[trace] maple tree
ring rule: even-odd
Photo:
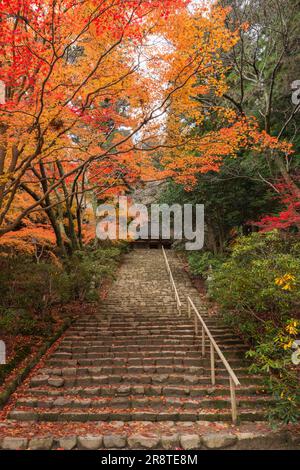
[[[300,226],[300,202],[296,193],[295,195],[294,187],[283,182],[275,184],[275,187],[278,192],[278,197],[280,202],[283,209],[276,215],[266,215],[257,222],[252,223],[257,226],[263,231],[268,231],[276,229],[282,230],[286,230],[291,228]]]
[[[127,0],[87,0],[78,3],[72,0],[37,2],[29,0],[0,0],[0,15],[2,34],[2,46],[0,60],[1,79],[6,85],[6,100],[0,106],[0,239],[12,231],[31,228],[33,214],[46,214],[43,224],[51,226],[62,253],[81,248],[88,230],[85,226],[85,212],[99,200],[130,189],[137,181],[171,177],[190,190],[195,186],[198,174],[219,170],[225,157],[238,158],[245,150],[261,153],[276,164],[286,185],[293,186],[293,193],[299,197],[299,190],[286,169],[285,161],[293,157],[292,143],[270,134],[270,115],[263,130],[257,117],[243,110],[243,100],[238,101],[231,88],[231,71],[235,64],[229,60],[246,37],[250,25],[242,18],[234,18],[235,10],[220,2],[213,5],[199,2],[189,9],[190,0]]]
[[[154,58],[147,58],[149,37],[164,33],[167,19],[186,8],[189,2],[185,0],[168,1],[144,0],[111,0],[75,2],[50,0],[46,2],[20,1],[13,2],[0,1],[0,10],[2,31],[1,78],[6,86],[6,101],[1,106],[0,141],[0,236],[18,228],[23,220],[34,211],[42,209],[46,213],[55,233],[58,245],[64,250],[63,215],[67,216],[67,235],[74,250],[79,244],[75,231],[75,224],[80,225],[83,202],[82,195],[96,188],[96,197],[109,189],[125,186],[139,177],[145,165],[145,155],[139,163],[140,152],[136,151],[138,135],[142,128],[165,112],[168,100],[175,92],[186,84],[197,68],[197,61],[185,62],[181,67],[186,71],[183,78],[179,69],[173,77],[173,87],[157,87],[158,79],[142,72]],[[31,203],[17,211],[16,202],[19,196],[26,193],[32,198]],[[78,217],[74,222],[74,209]]]

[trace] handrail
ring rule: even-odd
[[[191,308],[193,309],[195,316],[194,322],[195,326],[195,333],[198,337],[198,321],[200,321],[202,328],[202,357],[205,357],[205,336],[206,334],[210,342],[210,355],[211,377],[212,386],[214,386],[216,382],[215,375],[215,352],[217,353],[229,375],[229,380],[231,403],[232,419],[233,423],[237,423],[237,407],[235,389],[240,383],[236,375],[221,351],[218,345],[209,330],[206,324],[190,297],[187,295],[188,307],[188,317],[191,318]],[[182,306],[170,266],[163,245],[162,250],[164,257],[172,288],[173,288],[179,314],[181,314],[181,308]]]
[[[181,315],[181,310],[182,306],[176,286],[172,273],[167,257],[165,251],[164,247],[162,245],[162,250],[164,257],[166,265],[167,270],[170,278],[171,285],[174,291],[175,298],[179,315]]]
[[[216,352],[223,363],[227,371],[229,376],[231,401],[232,419],[233,423],[236,423],[237,419],[237,409],[235,391],[235,387],[241,385],[236,375],[221,351],[218,345],[209,330],[205,322],[189,296],[187,296],[188,304],[188,316],[191,317],[191,306],[194,311],[195,315],[195,332],[198,336],[198,323],[197,319],[199,320],[202,326],[202,356],[205,357],[205,333],[210,341],[210,350],[211,372],[211,379],[212,385],[215,385],[215,357],[214,352]]]

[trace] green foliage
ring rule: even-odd
[[[24,345],[26,346],[21,346],[17,348],[16,353],[13,358],[8,364],[1,365],[0,370],[0,385],[3,383],[7,375],[18,366],[18,364],[30,354],[31,350],[31,349],[30,345]]]
[[[160,202],[169,204],[178,203],[205,204],[205,219],[206,225],[205,248],[209,251],[224,253],[232,239],[238,234],[248,233],[251,229],[248,221],[257,221],[265,214],[271,213],[278,207],[278,203],[269,187],[257,178],[257,171],[267,178],[269,169],[266,162],[261,159],[255,159],[251,154],[246,154],[240,159],[225,158],[219,172],[210,172],[199,175],[197,183],[192,191],[185,191],[183,186],[170,182],[166,190],[161,196]]]
[[[219,255],[215,255],[208,251],[203,251],[199,252],[195,251],[188,256],[188,260],[191,272],[195,275],[199,275],[205,278],[208,274],[210,270],[210,266],[214,270],[219,268],[224,261],[225,260],[224,256]]]
[[[24,310],[6,309],[8,310],[2,310],[0,316],[0,331],[7,334],[18,335],[46,336],[48,336],[52,331],[52,322],[50,317],[40,319]]]
[[[18,258],[14,260],[10,260],[9,264],[2,266],[0,277],[0,304],[5,308],[25,309],[30,311],[43,310],[52,304],[60,300],[54,287],[59,281],[62,269],[55,265],[44,263],[35,264],[30,260],[26,258]]]
[[[295,319],[289,319],[282,328],[275,327],[270,321],[265,325],[264,334],[258,339],[256,347],[247,352],[247,356],[255,362],[250,368],[250,373],[264,374],[266,384],[276,401],[276,406],[271,408],[269,412],[269,417],[270,421],[279,420],[284,423],[292,422],[296,423],[300,417],[300,393],[297,369],[292,365],[291,358],[291,346],[299,330],[296,326],[290,329],[292,324],[300,325]]]
[[[244,312],[264,320],[270,318],[274,321],[281,321],[281,318],[291,316],[297,309],[300,303],[300,290],[292,286],[286,290],[281,286],[277,285],[276,280],[289,273],[299,282],[300,278],[300,252],[297,245],[291,250],[291,243],[283,240],[278,233],[275,231],[266,233],[255,233],[245,237],[240,237],[235,244],[230,257],[214,274],[213,280],[210,284],[210,294],[226,311],[234,311],[240,314]]]
[[[66,265],[67,275],[64,275],[64,288],[63,286],[64,295],[70,299],[76,298],[90,300],[90,301],[97,300],[97,295],[95,288],[99,287],[105,278],[113,277],[114,272],[115,272],[120,254],[120,249],[115,247],[109,248],[102,248],[92,251],[78,251],[67,261]]]
[[[23,258],[10,259],[8,263],[2,262],[0,273],[0,323],[8,329],[13,329],[13,319],[18,320],[18,332],[25,331],[35,331],[37,327],[33,315],[38,312],[45,320],[45,313],[49,307],[55,304],[63,304],[73,300],[80,299],[97,300],[97,289],[105,278],[112,277],[115,271],[122,248],[108,247],[103,247],[96,250],[74,252],[73,256],[65,261],[64,265],[42,263],[34,264],[31,259]],[[17,313],[23,310],[22,316]]]
[[[247,355],[254,361],[249,372],[263,374],[267,385],[275,400],[276,405],[270,409],[269,419],[284,422],[296,422],[300,415],[300,393],[296,368],[293,366],[291,358],[293,341],[300,332],[300,321],[293,318],[299,316],[300,294],[299,284],[300,278],[300,246],[298,241],[292,238],[283,239],[277,231],[265,233],[255,233],[237,240],[232,250],[231,256],[213,272],[213,278],[209,286],[209,294],[221,305],[226,323],[235,330],[252,346]]]
[[[250,344],[254,344],[257,339],[258,341],[258,334],[260,330],[260,326],[258,323],[256,318],[243,311],[237,313],[235,312],[231,312],[223,310],[223,319],[225,323],[231,330],[235,330],[243,339],[246,342]]]

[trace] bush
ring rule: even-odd
[[[50,317],[42,320],[32,315],[25,310],[8,309],[0,311],[0,332],[7,334],[18,335],[47,336],[51,334],[53,325]]]
[[[103,248],[88,252],[80,251],[76,252],[68,261],[66,265],[68,276],[65,280],[64,293],[71,298],[75,298],[90,300],[97,300],[97,295],[94,288],[100,287],[104,279],[113,277],[115,271],[117,266],[120,253],[120,249],[115,247],[110,248]]]
[[[19,308],[31,311],[42,311],[50,305],[60,300],[59,296],[55,289],[55,287],[62,273],[62,268],[51,264],[42,263],[36,264],[28,259],[20,258],[16,260],[10,260],[9,266],[5,266],[1,269],[0,282],[0,293],[2,306],[17,309]]]
[[[11,334],[18,335],[16,334],[28,335],[35,334],[37,326],[37,321],[30,315],[26,311],[22,310],[17,311],[11,310],[6,310],[1,312],[0,321],[0,331]]]
[[[7,262],[2,261],[0,273],[0,312],[2,307],[2,318],[5,323],[11,315],[17,315],[12,311],[24,310],[32,314],[36,312],[44,314],[51,305],[62,304],[78,299],[82,300],[88,297],[90,301],[98,299],[94,288],[99,287],[105,278],[112,277],[117,266],[120,255],[121,249],[113,247],[103,247],[96,250],[78,251],[62,265],[41,262],[37,264],[28,258],[11,259]],[[11,311],[7,316],[3,317],[3,311]]]
[[[280,323],[282,319],[295,315],[300,306],[300,291],[297,287],[300,280],[300,251],[296,245],[291,249],[290,242],[282,240],[277,232],[269,232],[267,233],[256,233],[238,239],[232,251],[231,257],[216,270],[211,283],[209,293],[221,306],[226,311],[246,312],[253,316],[265,320],[269,318]]]
[[[249,371],[264,374],[267,387],[276,400],[276,406],[272,407],[269,415],[270,419],[278,419],[286,423],[296,421],[300,415],[300,396],[297,371],[291,360],[293,340],[300,334],[299,310],[300,300],[299,282],[300,278],[300,246],[298,241],[292,238],[282,239],[277,231],[265,233],[255,233],[238,239],[228,260],[221,265],[214,271],[212,280],[209,286],[209,295],[221,305],[225,321],[252,345],[251,350],[247,354],[254,362]]]
[[[0,385],[2,385],[8,374],[12,371],[31,353],[31,349],[30,345],[24,345],[26,346],[22,346],[18,347],[14,356],[8,364],[5,364],[1,365],[0,370]]]
[[[215,255],[211,252],[207,251],[203,252],[196,252],[198,251],[192,253],[188,256],[188,260],[191,272],[195,275],[199,275],[206,279],[211,267],[213,271],[214,270],[219,268],[224,261],[225,260],[224,256],[219,255]]]
[[[266,384],[276,401],[276,406],[270,408],[269,417],[271,421],[279,419],[283,423],[297,422],[300,417],[300,394],[299,381],[297,367],[292,364],[291,359],[292,350],[291,348],[297,335],[300,331],[300,322],[295,319],[289,319],[282,328],[275,327],[270,321],[265,326],[264,333],[254,348],[247,352],[247,356],[255,361],[250,368],[251,373],[259,374],[261,373],[265,375]]]

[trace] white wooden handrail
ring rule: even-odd
[[[190,319],[191,313],[191,308],[193,309],[195,316],[195,331],[196,337],[198,334],[198,320],[200,321],[202,328],[202,356],[205,357],[205,334],[208,338],[210,343],[210,351],[211,379],[212,385],[215,385],[215,352],[217,353],[222,362],[226,369],[229,376],[230,392],[231,400],[232,420],[235,424],[237,420],[237,407],[236,402],[235,387],[241,385],[236,375],[221,351],[218,345],[209,330],[206,324],[193,302],[189,296],[187,296],[188,304],[188,315]]]
[[[198,336],[198,324],[200,321],[202,330],[202,336],[201,340],[202,344],[202,357],[205,357],[205,344],[206,336],[208,337],[210,344],[210,357],[211,379],[212,386],[214,386],[216,382],[215,373],[215,352],[216,352],[223,364],[229,376],[229,382],[231,402],[232,419],[233,423],[237,423],[237,410],[236,395],[235,391],[236,387],[240,385],[240,383],[236,375],[223,354],[208,328],[206,324],[190,297],[187,295],[188,307],[188,317],[191,318],[191,309],[193,310],[194,314],[195,335]],[[163,253],[172,288],[174,291],[178,312],[181,314],[182,303],[181,303],[178,292],[166,254],[164,247],[162,246]]]
[[[179,315],[181,315],[181,310],[182,306],[176,286],[172,273],[167,257],[165,251],[164,247],[162,245],[162,250],[165,261],[166,266],[169,276],[172,288],[174,292],[177,308]]]

